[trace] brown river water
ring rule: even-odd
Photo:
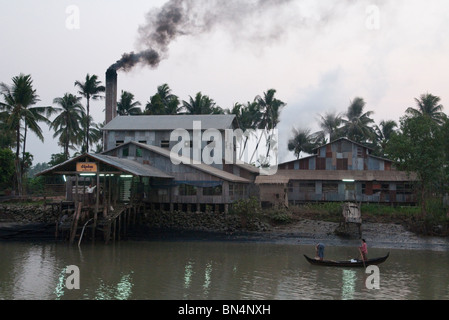
[[[308,264],[303,255],[314,256],[315,250],[313,244],[293,243],[265,243],[245,241],[127,241],[106,245],[102,243],[69,246],[63,243],[43,242],[0,242],[0,299],[5,300],[445,300],[449,299],[449,250],[430,250],[370,248],[369,257],[383,256],[390,251],[390,258],[379,266],[377,282],[379,288],[369,288],[368,281],[371,274],[364,268],[342,268],[315,266]],[[339,260],[358,257],[357,246],[326,246],[325,258]]]

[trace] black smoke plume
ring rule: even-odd
[[[326,25],[337,16],[351,19],[345,16],[345,9],[350,6],[360,6],[360,13],[359,17],[364,18],[366,5],[373,2],[378,3],[385,2],[381,0],[344,0],[340,1],[328,0],[235,0],[169,0],[162,7],[150,10],[146,15],[145,23],[139,27],[137,43],[138,51],[123,54],[120,60],[111,66],[112,69],[130,71],[136,64],[141,64],[156,68],[163,59],[167,58],[169,45],[180,36],[192,36],[202,34],[210,31],[217,26],[225,27],[237,44],[248,44],[261,43],[265,46],[288,35],[291,27],[298,31],[302,28],[320,28]],[[311,10],[315,15],[306,14]]]
[[[215,25],[231,23],[235,26],[245,20],[250,15],[255,15],[259,14],[268,8],[272,9],[278,7],[283,4],[291,2],[292,0],[215,0],[170,0],[161,8],[152,10],[146,14],[146,24],[139,26],[139,32],[138,45],[143,50],[123,54],[120,60],[111,66],[110,69],[129,71],[137,64],[141,64],[156,68],[162,60],[167,57],[168,49],[170,43],[180,36],[193,35],[200,34],[211,30]]]

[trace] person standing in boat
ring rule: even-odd
[[[321,260],[321,262],[324,258],[324,251],[325,245],[322,243],[318,243],[316,246],[316,255],[315,259],[317,260]]]
[[[362,256],[362,258],[365,262],[368,258],[368,255],[367,244],[365,240],[366,239],[362,239],[361,241],[362,244],[359,248],[360,251]]]

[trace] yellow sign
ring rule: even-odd
[[[96,173],[97,171],[97,165],[96,163],[84,162],[80,162],[76,164],[76,168],[77,172],[90,173]]]

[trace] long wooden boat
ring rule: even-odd
[[[366,267],[370,265],[376,265],[380,264],[384,262],[388,259],[389,255],[389,251],[386,256],[377,258],[369,259],[365,261],[359,260],[361,259],[355,260],[356,259],[339,261],[329,260],[320,260],[309,258],[308,256],[304,255],[308,262],[314,265],[328,266],[339,267]]]

